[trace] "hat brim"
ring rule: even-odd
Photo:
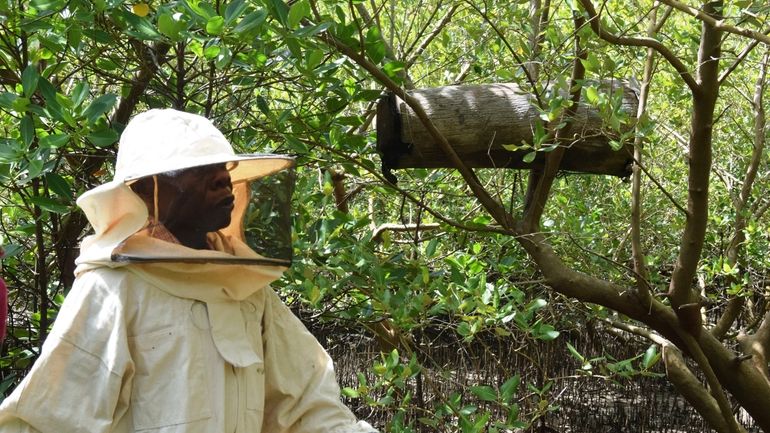
[[[292,156],[273,154],[248,154],[230,155],[224,154],[207,157],[205,163],[201,162],[200,158],[193,158],[188,161],[179,161],[179,164],[175,164],[175,169],[174,171],[209,165],[233,163],[234,166],[229,170],[232,184],[248,181],[264,177],[295,166],[295,160]],[[151,173],[146,173],[141,176],[131,177],[124,179],[125,184],[130,184],[142,178],[165,173],[165,171]]]

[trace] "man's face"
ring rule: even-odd
[[[212,232],[227,227],[230,223],[234,200],[230,175],[224,163],[187,169],[182,171],[174,176],[158,176],[159,200],[159,215],[161,222],[170,229],[176,228],[201,232]]]

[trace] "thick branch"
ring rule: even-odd
[[[700,87],[681,60],[667,47],[655,39],[644,37],[635,38],[618,36],[608,32],[601,26],[599,17],[591,1],[592,0],[580,0],[581,4],[589,15],[589,22],[593,31],[602,39],[617,45],[634,46],[642,46],[654,49],[664,57],[679,74],[694,94],[699,92]]]
[[[761,374],[768,386],[770,386],[770,374],[768,371],[768,363],[770,352],[770,310],[765,315],[759,328],[755,334],[751,335],[742,334],[737,338],[742,350],[746,355],[750,355],[752,361],[751,365]]]
[[[474,172],[466,166],[443,135],[438,130],[417,101],[375,65],[363,56],[328,33],[322,33],[319,37],[326,43],[335,48],[366,70],[377,80],[407,103],[412,109],[462,176],[474,194],[490,214],[504,229],[512,230],[514,226],[513,220],[501,203],[492,197],[480,183]]]
[[[696,410],[711,426],[721,433],[728,433],[731,431],[727,422],[720,414],[719,406],[717,402],[702,385],[699,379],[691,372],[678,349],[670,345],[663,345],[663,358],[668,379],[675,386],[677,390]]]
[[[567,147],[559,146],[546,156],[544,170],[538,175],[530,176],[530,185],[537,179],[537,184],[528,196],[523,221],[524,231],[531,232],[537,230],[539,226],[539,222],[545,207],[549,193]],[[575,56],[570,84],[571,95],[570,99],[571,105],[562,112],[557,125],[564,125],[555,132],[555,142],[559,143],[563,140],[569,125],[573,120],[580,100],[582,87],[579,83],[585,78],[585,68],[582,61],[587,58],[587,52],[580,44],[580,38],[575,36]],[[574,23],[576,31],[583,27],[585,23],[582,16],[575,14]]]
[[[718,69],[721,50],[721,33],[705,23],[702,26],[701,40],[698,57],[698,79],[700,91],[694,92],[689,145],[690,166],[688,176],[688,213],[681,239],[679,253],[670,284],[668,293],[673,307],[689,332],[696,334],[701,331],[702,325],[700,310],[699,297],[691,287],[701,255],[707,226],[709,182],[712,159],[712,138],[715,106],[718,95]],[[715,14],[717,5],[710,2],[706,7],[710,14]]]

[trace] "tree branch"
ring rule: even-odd
[[[635,272],[640,278],[636,285],[636,289],[644,303],[652,296],[648,288],[649,275],[645,260],[644,250],[641,239],[641,205],[642,201],[641,186],[641,178],[642,170],[640,164],[643,156],[642,149],[643,144],[642,140],[643,136],[638,130],[640,126],[637,121],[637,132],[634,139],[634,159],[637,163],[633,165],[631,216],[631,240],[632,254]],[[639,103],[636,119],[642,119],[646,110],[650,84],[652,77],[655,60],[655,52],[652,48],[648,48],[647,57],[645,61],[644,71],[639,94]],[[656,20],[657,14],[655,10],[650,21],[648,29],[648,37],[654,37],[657,26]]]
[[[674,0],[658,0],[663,3],[673,7],[678,10],[688,14],[706,23],[716,31],[730,33],[750,38],[766,44],[770,45],[770,37],[760,32],[744,29],[727,24],[725,24],[723,19],[716,18],[710,14],[694,8]]]
[[[501,203],[493,198],[480,183],[474,172],[466,166],[447,140],[435,126],[419,102],[400,87],[389,77],[375,65],[363,56],[337,39],[327,31],[317,36],[324,42],[338,50],[368,72],[388,89],[401,98],[413,111],[462,176],[476,197],[495,220],[506,230],[513,230],[515,225],[512,217],[507,212]]]
[[[754,129],[752,158],[746,169],[743,185],[735,203],[735,221],[733,227],[733,236],[727,248],[726,257],[727,263],[731,268],[736,266],[740,261],[742,248],[745,241],[745,230],[749,219],[746,210],[756,177],[759,166],[762,161],[766,142],[765,137],[765,112],[763,104],[763,96],[765,89],[768,63],[770,59],[770,49],[765,54],[760,65],[760,72],[755,85],[755,91],[752,103],[754,112]],[[743,297],[737,296],[729,300],[727,308],[711,331],[714,336],[721,340],[737,318],[745,301]],[[728,285],[737,282],[738,276],[730,275],[727,280]]]
[[[372,241],[378,242],[382,240],[383,233],[387,231],[402,232],[414,232],[426,230],[433,230],[438,229],[442,226],[437,223],[429,223],[417,224],[411,223],[407,224],[385,223],[377,227],[372,234]]]
[[[551,187],[558,171],[561,161],[566,150],[565,146],[559,146],[546,155],[544,169],[540,172],[533,170],[534,175],[530,177],[531,196],[528,192],[523,219],[523,227],[526,232],[532,232],[538,229],[540,220],[546,204]],[[581,98],[582,87],[579,83],[585,78],[585,68],[582,61],[587,58],[587,52],[580,44],[580,38],[575,35],[575,56],[570,84],[570,99],[571,105],[564,110],[557,124],[563,126],[555,132],[554,142],[558,144],[562,141],[573,120]],[[573,18],[575,31],[576,32],[585,25],[584,18],[576,13]],[[537,180],[537,183],[533,190],[531,184]]]
[[[459,6],[459,4],[454,4],[446,14],[435,26],[431,32],[414,51],[410,53],[409,57],[405,63],[405,68],[407,69],[414,64],[414,63],[429,45],[440,33],[446,26],[450,22]]]
[[[729,433],[731,431],[727,422],[721,415],[719,406],[715,398],[708,393],[699,380],[688,367],[679,350],[670,344],[662,346],[664,363],[669,381],[675,386],[677,390],[696,410],[711,426],[721,433]]]
[[[641,46],[651,48],[655,50],[664,57],[679,74],[694,94],[700,91],[700,87],[687,68],[677,56],[667,47],[655,39],[645,37],[635,38],[618,36],[608,32],[601,26],[599,17],[591,1],[592,0],[580,0],[581,4],[589,15],[589,23],[592,29],[600,38],[616,45],[635,46]]]
[[[699,333],[703,327],[700,312],[700,297],[692,288],[692,283],[702,252],[708,221],[708,205],[709,183],[712,159],[712,139],[715,107],[718,94],[718,69],[721,52],[721,32],[703,22],[698,59],[698,73],[699,91],[693,93],[693,102],[689,148],[690,165],[688,175],[688,211],[684,230],[681,237],[679,252],[670,283],[668,294],[674,309],[686,329],[693,334]],[[711,14],[716,14],[721,2],[706,4],[706,10]]]
[[[770,386],[770,373],[768,373],[768,362],[770,353],[770,310],[765,315],[760,326],[755,334],[751,335],[742,334],[737,337],[742,350],[746,355],[750,355],[752,360],[752,365],[761,375],[764,379],[767,385]]]

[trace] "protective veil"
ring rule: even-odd
[[[274,221],[289,221],[286,212],[292,184],[293,159],[275,155],[235,155],[227,139],[206,118],[173,110],[151,110],[132,119],[121,138],[114,180],[84,193],[77,201],[96,232],[83,241],[76,271],[77,278],[60,311],[37,362],[13,394],[0,405],[0,432],[133,432],[366,433],[375,432],[366,422],[358,422],[341,402],[331,360],[320,345],[268,286],[290,265],[290,231]],[[235,200],[230,226],[208,235],[209,250],[192,249],[157,234],[154,212],[128,185],[141,178],[212,164],[227,164],[232,181]]]

